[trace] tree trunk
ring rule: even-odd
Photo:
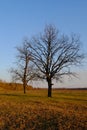
[[[52,86],[51,79],[49,79],[48,84],[48,97],[52,97]]]
[[[27,87],[26,78],[26,74],[24,74],[24,78],[23,83],[24,95],[26,92],[26,85]]]
[[[23,83],[24,95],[26,92],[26,85],[27,84]]]
[[[27,67],[28,63],[26,59],[26,61],[24,71],[24,78],[23,83],[24,91],[24,95],[26,92],[26,88],[27,84],[26,79],[27,75],[26,77],[27,69]]]

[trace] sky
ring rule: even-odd
[[[30,38],[34,35],[36,35],[41,32],[43,32],[45,25],[49,24],[53,24],[59,29],[60,33],[63,33],[69,35],[73,32],[80,35],[80,39],[82,43],[82,50],[86,55],[87,53],[87,0],[0,0],[0,79],[7,81],[10,81],[11,79],[10,73],[8,72],[10,68],[10,67],[14,66],[15,57],[16,55],[16,51],[15,47],[21,44],[26,37]],[[56,86],[59,85],[63,87],[67,86],[68,87],[76,86],[79,87],[87,87],[87,79],[86,81],[87,73],[87,59],[85,59],[85,62],[83,66],[77,69],[77,74],[78,72],[79,78],[77,79],[71,79],[65,78],[65,82],[61,84],[56,83],[55,87]]]

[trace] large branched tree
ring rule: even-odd
[[[15,68],[11,68],[10,71],[12,75],[12,79],[16,81],[21,81],[23,84],[24,93],[26,93],[26,88],[29,81],[33,79],[34,75],[33,74],[33,66],[31,62],[31,57],[32,59],[31,54],[31,53],[27,44],[27,43],[26,39],[23,44],[21,45],[23,46],[16,47],[17,52],[16,61],[17,59],[16,63],[16,67]]]
[[[52,80],[54,79],[59,80],[64,75],[69,75],[73,74],[70,70],[72,69],[70,69],[73,65],[77,65],[80,64],[83,57],[83,56],[80,51],[80,43],[79,37],[78,37],[75,35],[74,34],[70,36],[64,35],[60,35],[58,30],[52,25],[47,25],[45,29],[43,34],[39,34],[41,35],[37,38],[34,37],[29,45],[32,51],[32,55],[33,61],[36,66],[37,70],[36,72],[36,76],[39,78],[45,79],[47,81],[48,85],[48,97],[51,97],[52,95]]]

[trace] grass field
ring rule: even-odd
[[[0,130],[87,130],[87,90],[53,90],[52,97],[53,98],[48,98],[47,95],[47,90],[43,89],[38,89],[28,90],[27,94],[25,94],[24,96],[23,91],[19,91],[7,90],[0,87]]]

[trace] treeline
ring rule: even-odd
[[[87,90],[87,88],[86,87],[82,88],[76,88],[78,87],[74,88],[55,88],[52,90]]]

